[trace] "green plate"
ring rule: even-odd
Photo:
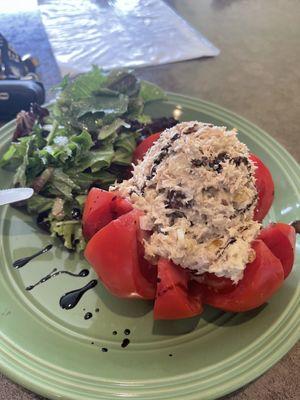
[[[153,322],[151,302],[118,299],[112,296],[99,284],[83,296],[76,308],[64,311],[59,305],[60,296],[67,291],[83,286],[96,276],[92,271],[88,277],[78,278],[62,275],[52,279],[29,292],[24,289],[27,285],[37,281],[56,267],[76,272],[88,266],[84,259],[62,249],[58,241],[50,252],[36,259],[22,269],[16,270],[12,268],[12,262],[21,256],[30,255],[53,240],[37,229],[32,218],[6,205],[0,209],[1,249],[0,292],[0,367],[2,372],[20,384],[51,399],[68,399],[77,400],[134,398],[139,400],[160,399],[184,400],[214,399],[238,388],[257,377],[281,358],[299,338],[300,307],[299,284],[299,262],[300,242],[298,236],[297,253],[297,265],[283,286],[267,305],[256,310],[241,314],[226,313],[207,307],[201,317],[178,321]],[[236,115],[212,104],[170,93],[169,101],[150,106],[149,111],[155,116],[174,114],[184,120],[198,120],[238,128],[241,140],[269,166],[274,178],[276,189],[276,197],[266,222],[272,220],[288,222],[299,217],[300,168],[288,153],[269,136],[257,127]],[[1,129],[0,149],[2,154],[7,146],[14,126],[13,121]],[[11,175],[0,171],[1,184],[9,187]],[[130,344],[125,348],[120,347],[124,337],[130,338]],[[93,317],[85,321],[84,314],[92,311]],[[131,332],[128,337],[123,334],[127,327]],[[101,351],[104,346],[108,352]]]

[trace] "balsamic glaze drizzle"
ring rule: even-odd
[[[76,277],[84,277],[88,275],[90,270],[84,269],[77,274],[72,273],[68,271],[62,270],[57,270],[57,268],[54,268],[51,272],[39,280],[39,281],[34,284],[27,286],[26,289],[27,291],[31,291],[33,289],[37,286],[43,283],[56,276],[63,274],[65,274]]]
[[[123,348],[127,347],[130,342],[131,341],[127,338],[123,339],[123,341],[121,345],[122,349]]]
[[[25,265],[38,256],[42,254],[46,253],[52,249],[53,245],[51,244],[50,244],[46,246],[46,247],[30,256],[23,258],[17,260],[13,262],[13,267],[17,269],[24,267]]]
[[[87,312],[84,316],[84,319],[87,320],[91,318],[92,318],[93,314],[91,312]]]
[[[85,292],[93,288],[97,285],[98,281],[96,280],[91,280],[88,284],[81,288],[68,292],[61,297],[59,303],[61,308],[66,309],[71,309],[75,307],[78,303]]]

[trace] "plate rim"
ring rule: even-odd
[[[185,104],[182,106],[188,106],[197,111],[203,111],[206,107],[208,112],[213,112],[217,119],[224,116],[224,120],[230,121],[231,119],[235,119],[234,126],[238,120],[238,125],[242,126],[245,124],[249,128],[261,134],[260,138],[267,143],[272,145],[272,150],[288,159],[283,161],[290,166],[291,162],[300,173],[300,168],[297,162],[291,154],[278,142],[266,132],[245,118],[225,108],[211,102],[206,101],[190,96],[172,92],[167,92],[168,96],[167,103],[175,104],[177,99]],[[300,338],[300,332],[296,329],[287,336],[284,336],[284,340],[276,350],[271,348],[272,351],[260,366],[252,369],[238,376],[231,382],[222,383],[220,387],[214,392],[207,390],[205,399],[213,399],[231,392],[252,381],[274,365],[279,359],[283,357]],[[53,399],[62,398],[60,392],[54,392],[32,379],[28,379],[28,375],[22,374],[14,371],[12,367],[5,365],[5,360],[2,356],[3,350],[1,340],[1,330],[0,332],[0,371],[14,381],[34,392]],[[15,124],[15,120],[12,120],[0,128],[0,136],[12,130]],[[199,393],[194,391],[184,397],[188,400],[199,399]],[[299,318],[294,317],[294,328],[299,328],[300,324]],[[81,399],[82,397],[64,397],[71,399]],[[134,397],[134,394],[128,394],[128,398]],[[69,395],[69,393],[64,392],[63,396]],[[171,395],[176,393],[169,393]]]

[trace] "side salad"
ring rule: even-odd
[[[159,87],[149,82],[138,80],[133,73],[125,71],[115,71],[105,75],[99,68],[94,67],[90,72],[79,76],[75,80],[65,77],[60,85],[55,89],[59,91],[59,96],[56,102],[48,108],[33,104],[29,112],[22,111],[17,116],[16,127],[11,144],[0,162],[1,167],[15,172],[14,179],[14,186],[28,186],[34,189],[34,196],[18,206],[24,207],[28,212],[36,216],[38,225],[53,235],[60,237],[68,250],[83,251],[85,244],[81,224],[82,210],[88,190],[93,186],[107,189],[112,183],[121,181],[129,175],[134,151],[138,142],[153,133],[175,125],[178,121],[165,117],[154,120],[144,112],[145,103],[165,99],[166,95]]]

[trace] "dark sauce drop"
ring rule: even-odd
[[[296,234],[300,234],[300,220],[296,220],[292,222],[291,225],[292,226],[293,226],[296,232]]]
[[[117,335],[117,331],[113,331],[112,333],[113,335]]]
[[[87,320],[91,318],[92,318],[93,314],[91,312],[87,312],[84,316],[84,319]]]
[[[108,352],[108,349],[104,347],[100,349],[102,350],[100,351],[104,352]]]
[[[17,269],[18,269],[23,267],[32,260],[42,254],[46,253],[52,249],[53,245],[51,244],[50,244],[46,246],[46,247],[30,256],[23,258],[17,260],[13,262],[13,267]]]
[[[73,208],[71,212],[72,219],[76,220],[80,220],[81,216],[81,212],[80,209],[76,208]]]
[[[84,269],[77,274],[72,273],[68,271],[62,270],[57,270],[57,268],[54,268],[52,271],[37,282],[34,284],[27,286],[25,290],[30,291],[40,284],[44,283],[50,279],[54,277],[59,275],[64,274],[76,277],[84,277],[88,275],[90,270]]]
[[[97,313],[101,310],[98,308],[96,308],[95,311]]]
[[[170,353],[169,356],[170,357],[172,357],[174,355]]]
[[[131,333],[130,329],[125,329],[124,332],[125,335],[129,335]]]
[[[123,339],[123,341],[121,345],[122,348],[125,348],[129,345],[130,341],[128,338],[124,338],[126,339]]]
[[[59,303],[62,309],[71,309],[75,307],[78,303],[85,292],[93,288],[98,284],[97,280],[91,280],[88,284],[81,288],[77,289],[76,289],[65,294],[61,297]]]

